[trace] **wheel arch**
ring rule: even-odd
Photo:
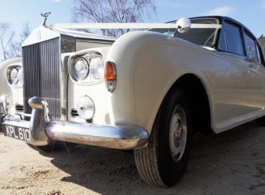
[[[192,127],[194,132],[200,132],[204,134],[210,134],[213,132],[211,126],[211,115],[209,99],[206,91],[205,87],[202,82],[198,77],[193,74],[186,74],[182,76],[170,87],[170,88],[167,93],[164,99],[165,99],[168,94],[173,90],[181,90],[185,95],[188,99],[190,103],[191,114],[192,118]]]

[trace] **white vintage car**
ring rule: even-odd
[[[81,28],[80,25],[65,25],[42,26],[34,30],[22,46],[23,59],[8,60],[0,65],[2,75],[0,105],[2,127],[5,135],[17,139],[44,150],[51,150],[56,143],[61,142],[82,144],[119,149],[134,149],[135,162],[141,178],[148,183],[160,186],[172,186],[180,179],[186,168],[190,156],[192,134],[199,131],[206,134],[211,132],[220,133],[247,122],[260,118],[258,122],[264,125],[265,105],[265,65],[260,45],[252,33],[244,26],[230,17],[208,17],[186,18],[164,24],[118,24],[118,28],[128,27],[139,28],[145,27],[149,30],[128,32],[117,39],[65,29]],[[115,24],[93,24],[99,28],[115,28]],[[84,27],[93,28],[92,24],[88,24]]]

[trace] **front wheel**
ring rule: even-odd
[[[145,182],[159,186],[168,187],[176,184],[183,174],[187,166],[190,154],[192,133],[191,126],[191,120],[189,104],[188,100],[184,94],[180,91],[171,91],[166,97],[163,102],[154,124],[149,140],[148,146],[142,149],[135,149],[134,154],[136,165],[140,176]]]

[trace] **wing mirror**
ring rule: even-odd
[[[189,30],[191,26],[191,22],[189,18],[183,17],[179,19],[176,23],[178,32],[181,33],[186,33],[188,30],[189,32]]]

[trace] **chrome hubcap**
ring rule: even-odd
[[[186,145],[187,137],[187,127],[186,114],[183,108],[179,105],[177,106],[176,106],[174,110],[171,118],[170,127],[169,139],[170,149],[171,155],[173,160],[176,162],[180,161],[184,153]]]

